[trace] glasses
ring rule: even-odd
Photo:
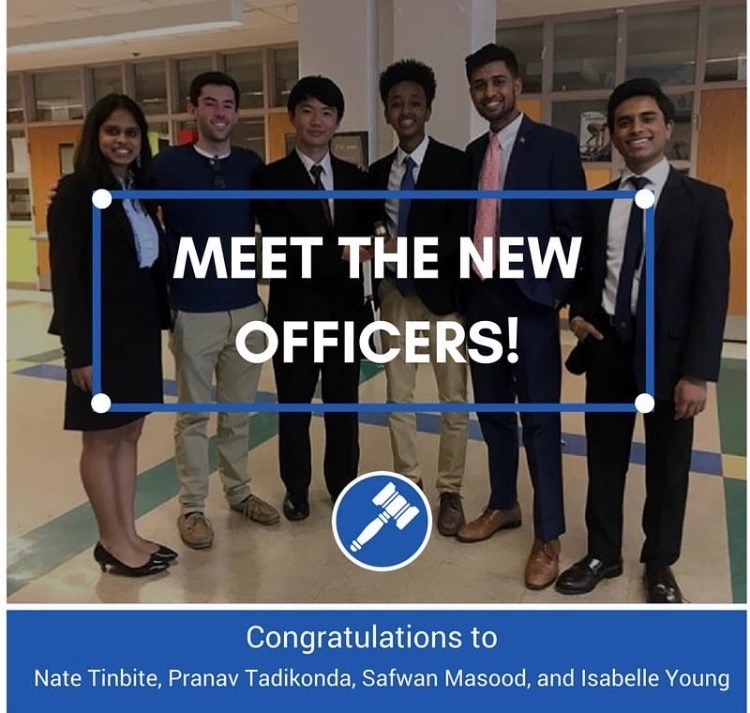
[[[212,171],[213,183],[213,187],[216,189],[225,189],[226,187],[225,177],[221,167],[221,160],[217,157],[210,159],[210,163]]]

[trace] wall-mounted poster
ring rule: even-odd
[[[602,161],[606,162],[611,160],[611,146],[606,116],[601,112],[597,111],[581,112],[579,137],[580,155],[582,160],[591,162]]]

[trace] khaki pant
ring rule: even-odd
[[[434,315],[417,295],[402,296],[391,279],[385,279],[379,285],[380,318],[394,324],[401,334],[398,338],[382,332],[384,349],[400,348],[399,356],[385,364],[387,383],[387,402],[392,403],[413,403],[418,364],[405,362],[404,322],[418,320],[429,321],[430,329],[423,334],[430,339],[429,352],[437,386],[439,403],[465,403],[467,399],[467,365],[448,359],[443,363],[438,363],[435,355],[436,323],[443,321],[463,322],[457,313],[440,316]],[[469,413],[441,413],[436,486],[437,492],[459,492],[465,465]],[[422,473],[417,452],[417,431],[415,413],[389,413],[388,421],[395,472],[417,481]],[[465,344],[461,350],[465,357]]]
[[[170,337],[170,347],[175,359],[179,403],[251,403],[255,401],[262,365],[250,363],[241,357],[234,346],[238,330],[247,322],[265,319],[265,307],[260,301],[252,306],[229,311],[202,313],[178,311],[175,316],[173,332]],[[210,413],[179,413],[175,425],[176,467],[180,486],[179,500],[183,514],[204,510],[210,471],[207,426]],[[218,413],[217,440],[219,471],[227,501],[232,505],[240,503],[250,495],[250,479],[247,473],[249,442],[249,412]],[[254,331],[247,339],[248,350],[259,352],[265,348],[266,340],[263,334]],[[216,396],[211,392],[215,374]]]

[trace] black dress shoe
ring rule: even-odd
[[[444,492],[440,494],[440,502],[437,520],[437,529],[440,534],[446,536],[455,536],[465,521],[464,513],[461,500],[461,496],[455,492]]]
[[[306,499],[296,504],[292,499],[291,496],[287,494],[284,499],[283,504],[283,513],[286,518],[291,521],[299,521],[307,518],[310,513],[309,503]]]
[[[646,564],[644,575],[644,582],[647,593],[647,602],[658,604],[679,604],[683,603],[683,596],[670,567],[661,565],[650,565]]]
[[[568,595],[584,594],[592,591],[602,579],[620,576],[623,571],[622,560],[607,565],[599,559],[587,556],[563,572],[558,578],[554,588],[560,593]]]

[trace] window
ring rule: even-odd
[[[513,50],[519,63],[520,75],[523,81],[523,92],[528,93],[540,93],[542,88],[543,25],[530,26],[507,28],[498,28],[496,35],[496,42]]]
[[[139,103],[145,114],[162,114],[167,113],[166,63],[162,60],[152,62],[142,63],[134,65],[135,83],[135,100]]]
[[[695,61],[697,37],[698,14],[696,9],[678,12],[649,14],[631,17],[628,22],[628,53],[626,71],[626,78],[649,77],[664,85],[687,84],[695,82]]]
[[[94,100],[97,101],[103,97],[111,93],[121,94],[123,92],[122,79],[122,70],[121,65],[98,66],[92,69],[92,80],[94,95]]]
[[[6,169],[8,174],[18,174],[27,175],[29,172],[29,159],[25,131],[16,129],[12,129],[7,132],[7,149],[6,156],[7,164]]]
[[[614,87],[616,42],[617,38],[616,17],[595,20],[558,23],[554,25],[554,71],[553,87],[554,91],[566,91]]]
[[[708,32],[708,48],[705,72],[705,82],[742,80],[746,80],[746,55],[745,42],[746,10],[745,6],[732,6],[728,7],[713,7],[709,9]]]
[[[31,212],[29,184],[28,178],[7,178],[7,221],[29,221],[32,219]]]
[[[7,164],[6,168],[8,176],[7,181],[7,210],[6,217],[8,221],[31,221],[31,214],[29,184],[29,162],[25,131],[16,129],[7,131]]]
[[[24,123],[24,110],[23,105],[21,75],[7,75],[7,124]]]
[[[211,56],[203,56],[194,58],[177,60],[178,91],[174,103],[173,110],[177,112],[184,112],[188,111],[189,96],[189,89],[192,81],[197,75],[213,70],[213,65]]]
[[[265,162],[265,123],[262,117],[256,118],[244,118],[239,121],[235,127],[232,138],[232,144],[254,150]]]
[[[670,99],[675,103],[675,119],[671,138],[666,147],[666,157],[671,161],[688,161],[691,157],[692,123],[693,93],[688,94],[670,95]]]
[[[238,82],[241,92],[240,109],[254,108],[262,108],[264,104],[263,69],[262,52],[250,52],[240,54],[226,55],[225,60],[226,73]]]
[[[296,83],[299,77],[298,60],[298,50],[295,46],[294,48],[280,49],[272,51],[273,73],[274,79],[273,106],[286,106],[289,94],[292,88]]]
[[[78,69],[53,72],[33,75],[34,92],[36,105],[36,120],[59,122],[83,119],[83,109],[81,79],[81,73]]]

